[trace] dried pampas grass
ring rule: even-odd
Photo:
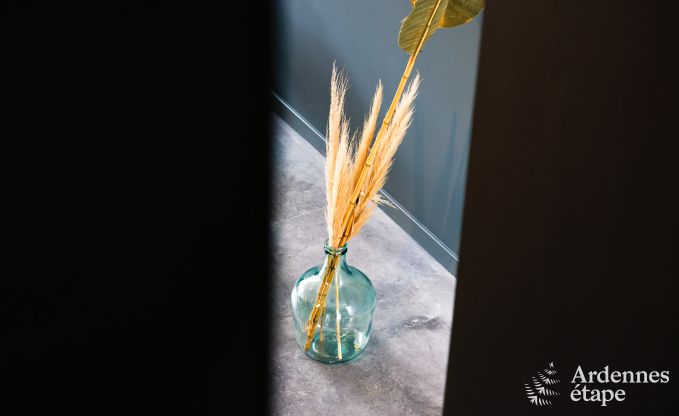
[[[334,65],[331,80],[331,98],[327,129],[325,177],[326,181],[326,211],[328,243],[331,247],[339,248],[359,232],[379,203],[384,203],[378,192],[385,184],[396,151],[403,140],[412,120],[414,102],[419,86],[419,75],[415,76],[404,94],[403,89],[408,77],[409,69],[402,78],[394,98],[377,133],[376,128],[382,100],[382,86],[379,82],[370,109],[364,121],[362,132],[351,136],[349,124],[344,112],[344,101],[348,85],[346,77],[337,71]],[[304,351],[310,348],[320,318],[325,312],[326,300],[339,259],[339,254],[329,256],[313,308],[306,325],[307,338]],[[342,358],[340,337],[339,282],[335,280],[336,330],[338,358]]]
[[[344,101],[348,85],[346,77],[333,66],[331,82],[331,99],[327,130],[326,155],[326,214],[328,238],[329,244],[334,247],[340,247],[359,232],[373,212],[377,204],[385,202],[378,193],[385,183],[397,149],[403,140],[412,120],[414,102],[419,86],[419,75],[415,76],[396,107],[381,140],[373,142],[382,100],[382,84],[378,83],[369,112],[364,121],[362,131],[351,136],[349,123],[344,113]],[[357,199],[353,198],[357,186],[361,186]],[[352,208],[354,206],[347,225],[346,216]],[[369,163],[368,158],[374,152]]]

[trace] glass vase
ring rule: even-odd
[[[326,242],[325,247],[325,260],[323,264],[309,269],[299,277],[293,288],[291,296],[295,336],[299,346],[309,357],[327,363],[345,362],[357,357],[366,347],[371,333],[373,316],[376,303],[376,294],[371,282],[365,274],[358,269],[348,265],[346,260],[347,246],[339,248],[329,247]],[[334,274],[329,286],[324,304],[319,304],[320,316],[308,349],[304,350],[307,343],[307,323],[314,307],[325,274],[333,261],[336,256]]]

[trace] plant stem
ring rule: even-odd
[[[320,329],[319,340],[322,344],[324,342],[323,329],[323,319],[320,319],[319,325]],[[325,305],[324,305],[321,312],[321,317],[323,317],[325,315],[326,307]]]
[[[339,283],[340,277],[338,276],[335,280],[335,294],[336,300],[335,298],[336,308],[336,337],[337,343],[338,359],[342,359],[341,335],[340,334],[340,323],[341,317],[340,313],[339,296]]]
[[[315,303],[305,328],[307,332],[307,338],[304,350],[307,352],[311,345],[317,324],[321,315],[321,311],[324,310],[325,302],[331,281],[340,255],[328,255],[328,258],[323,277],[317,295]]]

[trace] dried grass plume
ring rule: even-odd
[[[331,99],[326,136],[326,214],[328,238],[329,244],[334,247],[338,246],[345,231],[342,227],[344,216],[351,207],[351,197],[363,169],[368,169],[349,225],[348,240],[357,234],[369,218],[378,204],[384,202],[378,192],[384,186],[397,149],[402,142],[411,123],[413,112],[413,105],[419,86],[419,74],[415,77],[399,101],[392,118],[381,140],[373,145],[379,113],[382,101],[382,84],[378,83],[370,109],[364,121],[362,130],[351,136],[349,123],[344,112],[344,101],[348,85],[346,77],[333,66],[330,91]],[[370,151],[375,153],[370,166],[366,165]]]

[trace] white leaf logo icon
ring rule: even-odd
[[[555,376],[557,372],[554,367],[554,363],[550,362],[547,368],[541,371],[538,371],[536,376],[532,377],[529,383],[524,383],[524,388],[530,403],[537,406],[543,406],[552,404],[551,398],[558,396],[560,396],[560,393],[547,386],[551,386],[559,383],[560,382]]]

